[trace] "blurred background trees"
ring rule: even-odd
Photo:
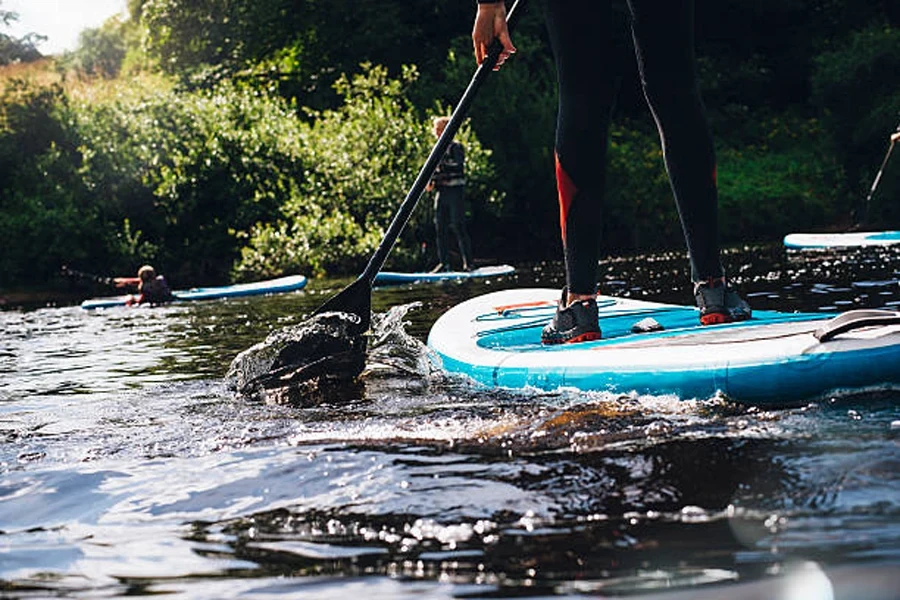
[[[452,109],[475,70],[469,36],[475,7],[455,0],[329,0],[128,0],[129,17],[83,33],[77,51],[48,59],[39,55],[39,39],[12,40],[1,32],[14,14],[0,12],[0,140],[0,231],[10,248],[0,255],[0,286],[42,284],[64,264],[104,273],[133,271],[139,262],[155,261],[177,285],[191,285],[296,272],[337,275],[357,272],[374,248],[433,145],[429,117]],[[724,243],[779,240],[788,231],[847,228],[864,213],[864,200],[900,118],[900,10],[889,0],[697,0],[697,48],[703,93],[717,145]],[[543,26],[541,0],[531,0],[515,33],[518,55],[483,86],[460,135],[469,152],[469,211],[476,257],[513,261],[559,258],[558,217],[552,156],[556,95],[553,67]],[[602,224],[603,251],[613,254],[683,246],[655,129],[637,79],[624,2],[615,1],[618,94],[610,140],[609,193]],[[423,267],[431,262],[430,198],[424,198],[389,260],[397,268]],[[889,165],[868,211],[872,227],[900,228],[900,165]]]

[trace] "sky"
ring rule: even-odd
[[[45,56],[73,50],[77,47],[78,37],[82,30],[99,27],[110,17],[121,13],[126,14],[126,0],[0,0],[0,10],[18,13],[19,19],[0,31],[18,39],[31,32],[47,36],[47,40],[37,46],[38,50]]]

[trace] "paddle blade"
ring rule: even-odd
[[[366,277],[360,277],[318,308],[313,314],[319,314],[327,312],[340,312],[358,315],[360,319],[361,332],[367,331],[371,321],[371,300],[372,284]]]

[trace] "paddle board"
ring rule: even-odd
[[[302,289],[307,284],[307,279],[303,274],[284,277],[256,282],[213,287],[202,287],[183,290],[173,291],[174,301],[193,301],[281,293]],[[125,305],[131,296],[126,294],[118,296],[90,299],[82,302],[81,307],[85,309],[105,308]]]
[[[737,402],[759,405],[790,405],[856,392],[900,387],[900,311],[850,311],[844,314],[794,313],[756,311],[750,321],[701,327],[697,308],[598,295],[603,340],[554,346],[540,344],[541,328],[551,320],[557,304],[558,289],[506,289],[473,298],[450,309],[434,323],[427,340],[436,361],[447,372],[463,374],[486,386],[510,388],[532,387],[547,390],[564,388],[621,393],[674,394],[683,399],[708,398],[720,393]]]
[[[785,235],[783,242],[785,247],[797,249],[813,249],[850,248],[876,246],[884,246],[900,243],[900,231],[871,231],[869,232],[825,233],[796,233]]]
[[[377,285],[396,285],[400,284],[434,282],[453,280],[463,280],[507,275],[515,272],[515,268],[509,265],[483,266],[471,271],[443,271],[434,273],[428,272],[399,272],[383,271],[378,273],[373,281]]]

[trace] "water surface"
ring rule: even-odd
[[[96,598],[165,594],[180,598],[466,598],[623,597],[660,598],[900,598],[900,401],[898,391],[773,410],[737,406],[724,399],[485,389],[435,370],[423,345],[429,326],[443,310],[475,294],[516,286],[561,286],[559,264],[519,265],[518,275],[491,280],[378,289],[372,295],[378,325],[361,388],[333,402],[304,408],[255,402],[232,395],[222,379],[233,357],[277,329],[299,323],[347,281],[315,281],[303,292],[277,296],[87,312],[76,306],[0,311],[0,596]],[[825,311],[900,306],[900,252],[881,249],[862,252],[787,254],[779,247],[733,249],[725,259],[756,309]],[[690,302],[682,253],[611,259],[600,275],[605,293],[681,303]]]

